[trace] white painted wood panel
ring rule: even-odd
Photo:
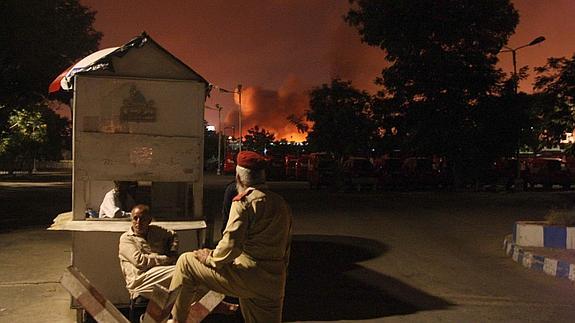
[[[195,182],[199,180],[201,171],[201,154],[200,150],[201,144],[199,138],[127,134],[85,133],[77,133],[74,169],[75,180],[85,181],[90,180],[127,180],[177,182]]]

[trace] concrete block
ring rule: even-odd
[[[575,249],[575,227],[567,227],[566,230],[566,249]]]
[[[562,226],[543,226],[543,239],[544,241],[543,246],[547,248],[559,248],[564,249],[566,246],[566,227]]]
[[[558,261],[553,259],[546,258],[544,263],[543,270],[546,274],[550,275],[555,276],[557,272],[557,267]]]
[[[558,277],[568,278],[569,275],[570,265],[569,263],[562,261],[558,261],[557,264],[557,268],[555,276]]]
[[[521,246],[528,247],[544,247],[543,228],[540,224],[536,224],[520,222],[516,222],[515,226],[516,228],[516,238],[515,243]]]

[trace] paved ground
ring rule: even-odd
[[[61,274],[70,261],[71,238],[69,233],[61,232],[49,232],[42,229],[25,229],[6,233],[0,234],[0,257],[3,261],[0,271],[0,322],[74,322],[75,314],[69,309],[70,297],[58,282]]]
[[[269,184],[287,198],[294,209],[296,224],[285,307],[285,321],[314,322],[326,321],[417,322],[575,322],[575,289],[571,282],[531,271],[510,260],[502,248],[503,238],[510,233],[515,220],[540,220],[548,208],[568,203],[574,198],[573,192],[487,193],[417,192],[338,193],[308,190],[304,183],[289,182]],[[0,220],[0,258],[4,260],[0,270],[0,322],[74,322],[74,314],[69,308],[69,296],[56,282],[69,262],[71,238],[68,233],[49,232],[44,229],[57,212],[69,210],[69,178],[58,176],[53,177],[7,180],[0,181],[0,205],[9,205],[8,217]],[[224,185],[231,178],[208,176],[206,180],[205,214],[218,214]],[[219,317],[210,320],[216,322],[223,321]]]
[[[63,172],[51,172],[32,175],[22,175],[14,176],[0,175],[0,204],[2,207],[2,215],[0,218],[0,232],[4,232],[15,229],[20,229],[29,227],[34,228],[41,226],[47,227],[51,224],[54,215],[71,210],[71,177],[69,173]]]

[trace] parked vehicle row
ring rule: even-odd
[[[553,185],[559,185],[565,189],[569,189],[574,181],[575,177],[575,169],[569,167],[567,162],[560,158],[533,158],[525,161],[525,167],[521,172],[525,187],[527,189],[532,188],[536,185],[542,185],[544,189],[549,189],[553,187]]]
[[[311,189],[330,185],[339,190],[359,190],[394,189],[403,189],[445,186],[446,178],[431,158],[408,158],[404,159],[392,158],[378,159],[374,161],[364,157],[350,157],[341,163],[337,163],[335,159],[327,154],[323,153],[317,155],[311,154],[309,158],[308,179]],[[329,163],[332,166],[325,170],[319,167],[313,168],[311,161],[318,158],[317,156],[322,156],[325,164]]]
[[[267,174],[268,179],[274,181],[287,180],[308,181],[310,188],[315,189],[326,187],[341,190],[411,189],[441,188],[453,185],[453,176],[443,159],[426,157],[384,158],[373,159],[355,156],[349,157],[344,160],[336,160],[333,155],[323,152],[296,156],[292,155],[269,155]],[[520,182],[524,189],[531,189],[537,187],[548,189],[556,185],[569,189],[575,181],[575,159],[569,159],[554,157],[531,157],[518,159],[510,158],[497,160],[478,182],[481,185],[498,185],[510,190]],[[235,162],[233,154],[224,157],[223,174],[233,174],[235,170]],[[516,181],[519,174],[521,181]]]

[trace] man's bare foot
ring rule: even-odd
[[[239,309],[239,305],[222,301],[216,306],[212,312],[213,313],[227,315],[234,315],[237,311]]]

